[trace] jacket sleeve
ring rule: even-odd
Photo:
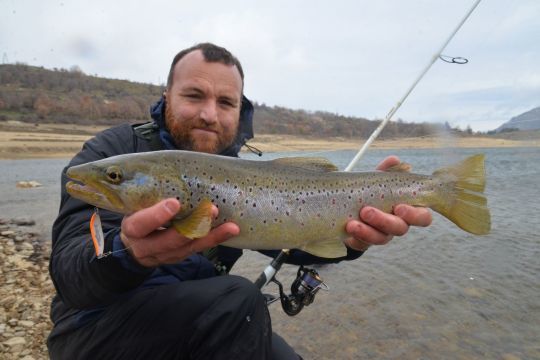
[[[123,266],[117,257],[109,256],[98,259],[95,255],[90,234],[89,221],[94,210],[93,206],[73,198],[66,192],[65,187],[68,180],[65,174],[67,167],[61,174],[61,202],[58,216],[53,225],[52,238],[52,249],[49,270],[58,295],[64,304],[71,308],[80,309],[92,308],[105,305],[115,300],[122,294],[138,286],[152,273],[153,269],[141,267],[136,269],[132,267],[128,268]],[[82,150],[72,159],[68,167],[132,151],[136,147],[134,138],[130,127],[121,127],[107,130],[85,143]],[[112,250],[113,239],[118,234],[122,219],[122,215],[100,209],[100,213],[105,239],[105,252]]]

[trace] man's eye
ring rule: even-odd
[[[226,100],[222,100],[221,99],[220,104],[226,107],[232,107],[236,106],[230,101]]]

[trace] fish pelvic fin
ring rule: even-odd
[[[450,193],[451,199],[445,203],[441,202],[433,206],[432,209],[438,212],[467,232],[478,235],[484,235],[490,233],[491,223],[491,219],[490,212],[487,206],[487,200],[484,194],[485,184],[485,177],[484,154],[470,156],[470,157],[455,165],[438,170],[433,173],[433,177],[441,177],[453,179],[453,188]]]
[[[207,199],[203,199],[190,215],[185,218],[178,220],[173,220],[172,224],[176,231],[186,237],[191,239],[200,238],[208,234],[211,228],[212,222],[212,202]]]
[[[312,243],[307,244],[300,249],[304,251],[316,256],[326,258],[334,258],[343,257],[347,255],[347,249],[341,240],[334,238],[320,242]]]

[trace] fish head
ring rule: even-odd
[[[179,177],[171,176],[175,173],[165,164],[149,157],[140,156],[134,157],[129,155],[116,156],[68,168],[66,174],[71,180],[66,185],[66,190],[71,196],[100,208],[124,214],[129,214],[152,205],[168,197],[175,197],[182,202],[186,200],[185,186]]]

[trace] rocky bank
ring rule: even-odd
[[[55,291],[48,273],[48,262],[50,251],[50,242],[42,239],[38,233],[32,231],[34,220],[24,219],[0,219],[0,359],[48,359],[46,344],[46,339],[51,328],[51,323],[49,317],[49,305]]]

